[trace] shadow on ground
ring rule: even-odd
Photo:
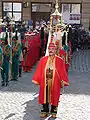
[[[14,113],[12,113],[8,115],[4,120],[6,120],[10,118],[16,114]]]
[[[23,120],[40,120],[40,111],[41,109],[38,103],[38,100],[36,99],[35,98],[32,102],[31,100],[23,104],[24,105],[26,105],[24,113],[25,114],[23,118]]]
[[[41,118],[40,115],[41,115],[40,111],[42,107],[40,107],[42,106],[38,104],[38,100],[36,99],[32,100],[34,101],[29,101],[23,104],[24,105],[26,105],[24,113],[25,113],[24,118],[23,116],[23,120],[44,120],[48,117],[44,118]],[[55,120],[55,119],[51,117],[47,120]]]

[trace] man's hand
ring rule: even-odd
[[[64,81],[62,79],[61,83],[62,89],[63,94],[64,92]]]
[[[61,86],[64,87],[64,81],[62,79],[61,84]]]

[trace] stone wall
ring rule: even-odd
[[[82,4],[82,23],[85,27],[87,31],[90,25],[90,1],[88,0],[84,0]]]
[[[24,6],[23,11],[23,20],[27,20],[31,19],[31,4],[30,0],[23,0],[23,4],[24,2],[28,2],[28,7],[26,9]]]

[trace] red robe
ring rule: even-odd
[[[61,80],[63,80],[65,84],[66,87],[68,84],[68,77],[65,69],[65,65],[62,59],[63,58],[61,58],[57,56],[55,56],[54,64],[53,75],[52,85],[51,92],[51,104],[55,106],[59,106],[58,105],[60,94],[60,88],[62,87],[61,84]],[[45,104],[46,102],[46,68],[49,58],[50,57],[47,56],[43,57],[40,61],[38,65],[35,73],[32,80],[33,83],[36,84],[40,85],[39,100],[39,104]]]
[[[31,67],[31,61],[30,63],[31,57],[31,52],[30,45],[30,41],[29,39],[27,46],[25,44],[25,47],[27,47],[27,51],[28,51],[26,55],[25,53],[24,60],[22,63],[24,71],[30,71]],[[27,41],[25,40],[23,40],[23,43],[26,44]]]
[[[34,35],[36,36],[31,36],[29,41],[28,42],[28,47],[27,45],[28,51],[28,52],[26,56],[24,57],[26,57],[23,62],[23,67],[24,71],[30,71],[33,66],[39,58],[40,48],[40,36],[38,35]],[[26,42],[26,40],[23,40],[24,45]]]

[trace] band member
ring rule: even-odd
[[[69,47],[69,55],[68,60],[69,62],[69,64],[72,56],[72,29],[71,25],[69,25],[68,32],[68,37],[66,38],[68,38],[67,42]]]
[[[65,64],[66,62],[66,54],[62,45],[60,45],[59,49],[60,47],[59,55],[63,60]]]
[[[2,69],[1,64],[2,66],[2,52],[1,41],[1,37],[0,39],[0,69]]]
[[[57,113],[57,109],[60,95],[60,91],[61,87],[65,85],[66,86],[68,86],[69,85],[68,78],[65,68],[65,65],[61,57],[59,57],[55,55],[56,49],[56,45],[52,42],[50,42],[48,47],[49,55],[50,56],[46,56],[41,59],[38,65],[35,73],[33,77],[32,82],[37,85],[40,85],[39,100],[39,104],[42,104],[41,117],[46,117],[48,115],[49,111],[49,104],[51,104],[51,113],[53,118],[55,118]]]
[[[21,52],[21,45],[19,41],[18,43],[17,30],[15,36],[13,36],[12,41],[12,80],[13,80],[17,81],[18,79],[19,63],[19,59]]]
[[[66,71],[68,72],[70,62],[69,64],[69,53],[70,49],[67,42],[68,38],[67,40],[67,27],[66,30],[65,30],[62,38],[62,42],[64,50],[66,54],[66,62],[65,60]]]
[[[20,51],[19,55],[20,53],[19,58],[19,77],[23,76],[22,75],[22,63],[23,59],[22,48],[21,35],[18,31],[18,35],[17,33],[18,37],[18,44],[20,44]]]
[[[31,68],[30,67],[30,49],[29,51],[30,47],[30,42],[29,44],[30,37],[30,33],[27,32],[25,35],[25,40],[23,40],[23,47],[22,51],[23,55],[23,68],[24,72],[29,72]]]
[[[8,39],[7,41],[8,36],[7,35],[7,31],[6,34],[4,33],[6,36],[5,38],[1,38],[1,42],[2,52],[2,63],[1,67],[2,67],[1,71],[2,85],[3,86],[7,86],[9,82],[9,67],[10,53],[10,49],[11,49],[9,44],[8,43]]]

